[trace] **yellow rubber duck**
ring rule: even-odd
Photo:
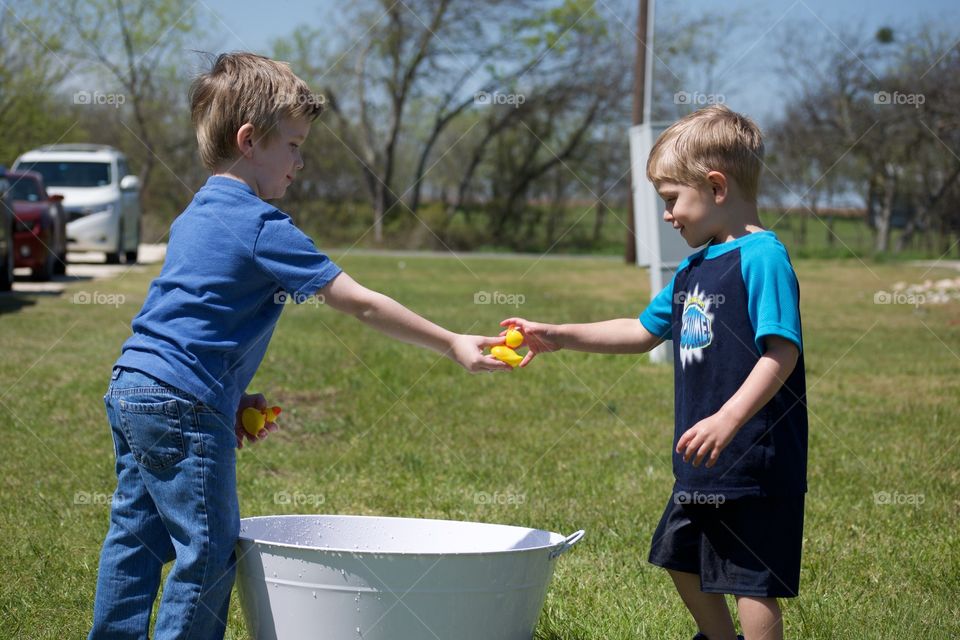
[[[251,436],[258,437],[261,431],[263,431],[268,423],[275,423],[282,410],[279,406],[275,406],[260,410],[254,407],[248,407],[244,409],[241,415],[241,421],[244,428]]]
[[[491,348],[491,355],[497,359],[515,368],[521,363],[524,358],[513,350],[523,344],[523,335],[515,326],[511,325],[508,329],[505,335],[505,345],[499,345]]]
[[[523,334],[512,324],[508,329],[505,335],[505,344],[512,349],[515,349],[523,344]]]

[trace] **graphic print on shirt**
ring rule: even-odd
[[[700,362],[703,358],[703,350],[711,344],[713,339],[713,326],[714,314],[710,312],[710,308],[718,296],[708,295],[696,284],[692,291],[681,293],[678,302],[682,302],[683,308],[681,319],[680,348],[680,358],[681,364],[684,369],[687,363]]]

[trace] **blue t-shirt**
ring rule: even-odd
[[[639,318],[644,327],[653,334],[673,341],[675,368],[675,424],[673,466],[677,491],[719,494],[729,499],[751,495],[789,495],[805,493],[808,429],[802,335],[799,308],[799,285],[786,250],[772,231],[760,231],[720,244],[712,244],[683,260],[670,284],[653,299]],[[794,343],[801,352],[796,367],[774,397],[738,431],[712,468],[685,463],[675,449],[681,434],[701,420],[715,413],[737,392],[765,350],[764,337],[778,335]]]
[[[151,283],[143,307],[132,322],[133,335],[123,344],[116,366],[139,370],[186,392],[228,416],[233,416],[241,397],[258,368],[286,301],[303,302],[334,279],[341,271],[281,210],[256,196],[249,186],[235,179],[212,176],[171,226],[165,262],[159,276]]]

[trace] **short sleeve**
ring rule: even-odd
[[[672,340],[672,321],[673,289],[676,276],[673,277],[668,285],[656,295],[639,317],[641,324],[653,335],[664,340]]]
[[[764,337],[776,335],[791,341],[802,351],[802,335],[799,308],[799,284],[785,247],[776,241],[762,243],[741,255],[742,274],[747,293],[747,307],[758,351],[762,354],[765,350]]]
[[[276,282],[278,286],[291,295],[295,302],[299,302],[312,295],[333,280],[341,271],[340,267],[318,250],[311,239],[293,224],[288,215],[278,211],[264,220],[254,248],[254,258],[259,269]]]

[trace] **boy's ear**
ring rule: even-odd
[[[707,180],[711,188],[716,205],[724,202],[728,193],[728,184],[726,176],[722,173],[717,171],[710,171],[707,175]]]
[[[236,142],[239,153],[244,157],[249,159],[252,154],[254,139],[254,126],[250,123],[246,123],[238,129],[236,136]]]

